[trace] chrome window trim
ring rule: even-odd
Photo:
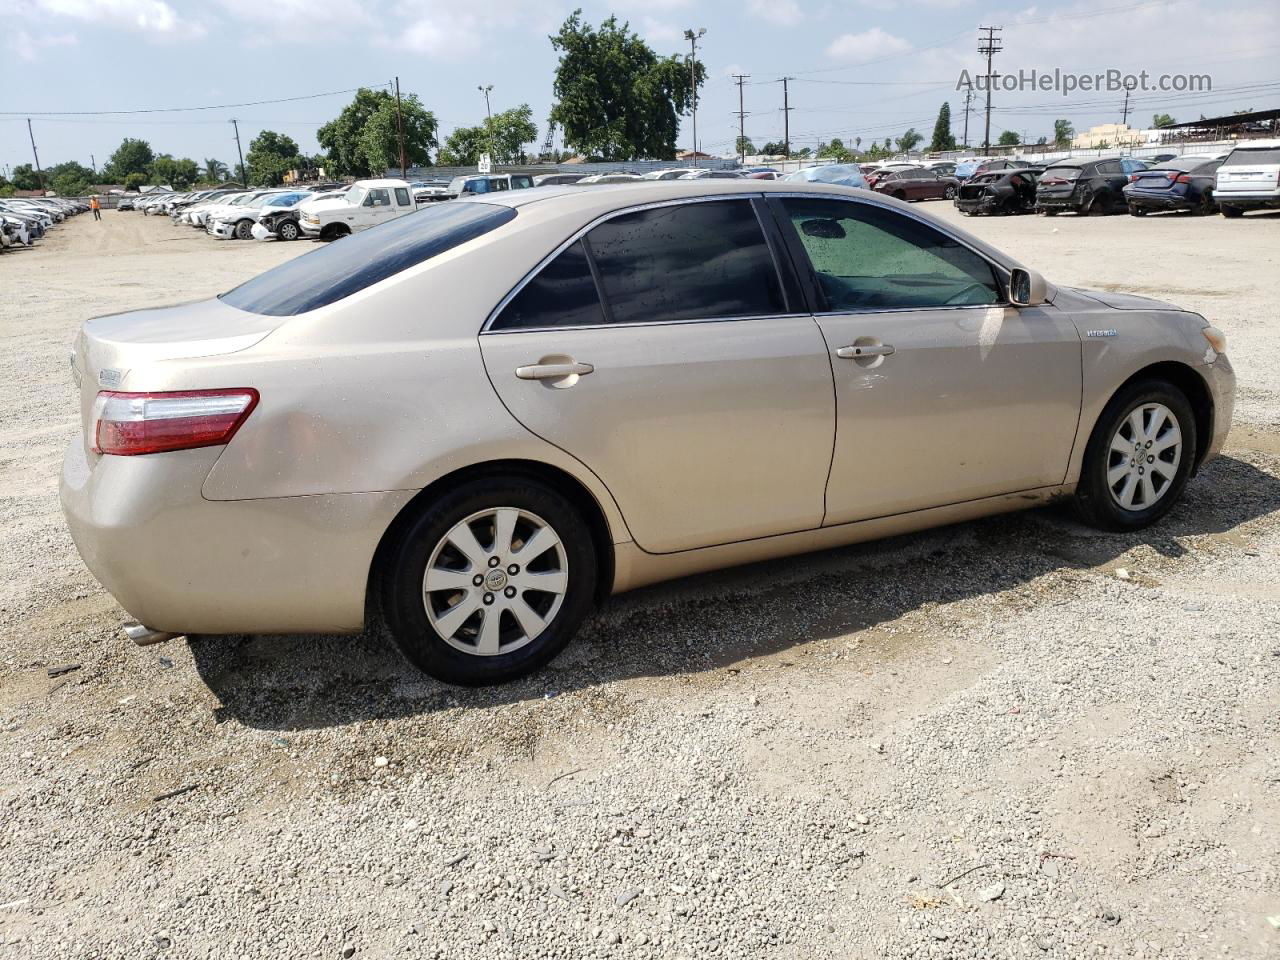
[[[692,197],[683,197],[634,205],[610,211],[599,216],[577,231],[536,264],[488,314],[478,334],[515,334],[534,331],[595,329],[710,322],[719,322],[799,316],[810,317],[809,312],[753,315],[746,317],[716,317],[634,322],[618,322],[596,325],[584,325],[512,328],[504,330],[490,330],[492,323],[502,311],[542,269],[576,241],[584,239],[591,230],[603,223],[620,216],[651,209],[696,203],[735,200],[747,202],[761,231],[762,237],[776,272],[778,267],[769,244],[768,232],[760,221],[752,199],[763,197],[763,193],[748,192]],[[597,287],[597,291],[604,308],[604,292]],[[779,272],[779,281],[785,294],[785,286]]]

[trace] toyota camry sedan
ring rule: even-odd
[[[497,683],[543,666],[570,641],[593,603],[610,594],[685,574],[860,541],[1070,498],[1086,523],[1128,531],[1154,523],[1175,504],[1193,473],[1221,449],[1231,418],[1235,382],[1223,334],[1195,313],[1142,297],[1061,287],[972,236],[890,197],[824,183],[701,180],[522,190],[436,204],[278,266],[211,300],[90,319],[78,334],[71,359],[84,433],[66,451],[60,496],[83,561],[137,622],[126,629],[141,644],[184,634],[355,632],[381,622],[415,666],[450,683]]]

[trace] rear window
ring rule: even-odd
[[[1062,167],[1051,167],[1044,172],[1042,180],[1057,179],[1064,179],[1069,180],[1078,178],[1082,169],[1078,167]]]
[[[486,203],[459,202],[436,204],[337,241],[275,267],[220,296],[225,303],[247,312],[270,316],[294,316],[335,302],[375,283],[491,231],[515,218],[515,209]]]
[[[1225,166],[1256,165],[1280,165],[1280,147],[1259,148],[1237,147],[1221,165]]]

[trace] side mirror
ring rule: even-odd
[[[1045,301],[1046,291],[1046,284],[1044,278],[1036,271],[1024,268],[1014,268],[1011,273],[1009,288],[1009,299],[1014,306],[1023,307],[1040,305]]]

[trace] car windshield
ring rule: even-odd
[[[331,304],[390,276],[491,231],[515,218],[517,212],[511,207],[471,201],[434,204],[421,211],[402,216],[277,266],[220,296],[224,303],[251,313],[272,316],[293,316]]]
[[[1275,165],[1280,164],[1280,147],[1237,147],[1224,162],[1222,166],[1259,165]]]
[[[345,198],[348,203],[353,206],[358,206],[362,205],[367,192],[366,188],[360,187],[353,187],[345,194]]]

